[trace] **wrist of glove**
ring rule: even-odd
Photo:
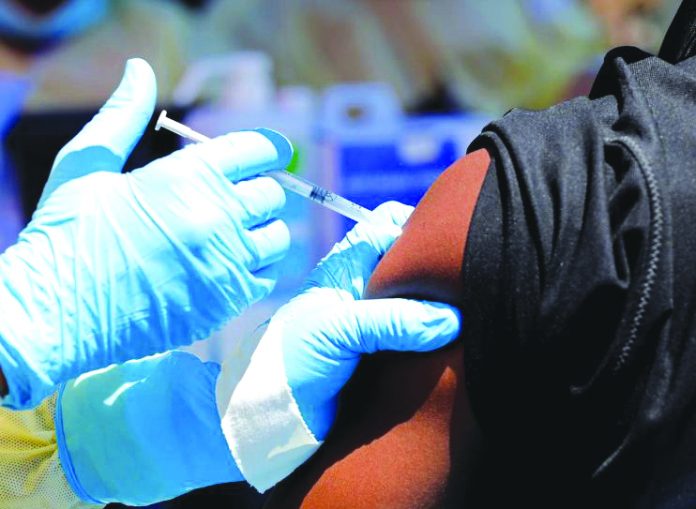
[[[277,133],[265,130],[234,133],[200,144],[192,145],[127,174],[120,174],[123,164],[144,130],[155,106],[156,87],[153,72],[143,60],[130,61],[120,86],[94,119],[58,154],[38,209],[16,244],[0,256],[0,308],[4,309],[0,327],[0,364],[10,391],[3,405],[22,409],[36,404],[54,389],[56,384],[93,369],[173,348],[205,337],[271,291],[276,279],[272,264],[284,256],[290,242],[287,226],[276,218],[285,201],[284,191],[272,178],[254,176],[287,165],[293,152],[289,142]]]
[[[362,293],[375,266],[397,236],[395,229],[358,224],[329,254],[312,273],[302,292],[279,310],[269,322],[244,374],[232,383],[218,384],[218,405],[223,416],[223,431],[236,463],[247,481],[260,491],[266,490],[288,475],[317,449],[333,423],[339,393],[354,371],[362,355],[384,350],[409,351],[430,351],[445,345],[457,336],[460,326],[459,313],[449,305],[404,299],[361,300]],[[391,202],[380,207],[373,212],[399,226],[404,223],[411,209]],[[221,379],[225,378],[226,364]]]
[[[218,364],[201,361],[189,353],[176,351],[85,374],[61,388],[56,409],[56,431],[61,465],[72,488],[83,500],[95,503],[119,502],[131,505],[145,505],[173,498],[194,489],[219,483],[239,481],[243,479],[229,451],[220,426],[220,419],[215,400],[215,389],[219,368]]]

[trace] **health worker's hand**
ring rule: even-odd
[[[373,212],[384,219],[385,227],[358,224],[320,263],[310,276],[302,292],[278,310],[269,323],[239,383],[226,381],[236,377],[225,373],[235,371],[236,366],[225,364],[217,390],[218,407],[223,418],[223,431],[238,466],[245,479],[260,491],[267,489],[289,474],[315,451],[328,432],[334,420],[339,392],[352,375],[362,355],[385,350],[422,352],[440,348],[455,339],[460,329],[459,311],[449,305],[405,299],[360,300],[367,282],[379,260],[400,233],[400,228],[389,225],[403,225],[413,208],[396,203],[386,203]]]
[[[83,501],[100,504],[115,502],[137,506],[151,504],[176,497],[194,489],[216,484],[243,480],[230,453],[223,435],[216,403],[216,383],[220,369],[219,364],[203,362],[188,352],[172,351],[86,373],[62,387],[58,395],[55,413],[55,429],[61,467],[71,488]]]
[[[38,209],[16,244],[0,256],[0,366],[10,389],[2,404],[16,409],[36,405],[61,382],[96,368],[173,348],[205,337],[271,291],[277,277],[271,265],[284,256],[290,243],[287,225],[275,218],[285,202],[284,190],[272,179],[257,174],[285,167],[291,159],[292,147],[282,135],[268,130],[238,132],[187,147],[132,172],[122,175],[122,166],[145,129],[155,106],[156,84],[152,69],[143,59],[129,60],[122,83],[92,121],[59,152]]]

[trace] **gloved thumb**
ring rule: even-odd
[[[355,338],[346,338],[349,343],[348,348],[355,353],[373,353],[384,350],[421,352],[435,350],[451,342],[458,336],[461,326],[461,316],[457,309],[447,304],[398,298],[386,299],[364,300],[355,301],[344,309],[345,317],[354,322],[352,328],[348,327],[356,332]]]
[[[126,160],[141,137],[154,111],[157,92],[156,78],[150,65],[144,59],[134,58],[127,61],[121,82],[112,95],[95,116],[58,154],[39,202],[39,208],[52,192],[67,181],[98,171],[120,172]]]
[[[402,228],[415,208],[409,205],[406,205],[396,201],[388,201],[381,204],[376,208],[375,208],[373,213]]]

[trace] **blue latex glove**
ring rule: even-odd
[[[200,487],[243,479],[227,447],[221,428],[215,398],[215,385],[220,366],[214,363],[203,363],[190,353],[175,351],[146,358],[82,375],[62,389],[57,400],[55,423],[61,465],[72,488],[84,501],[95,503],[121,502],[130,505],[144,505],[166,500]]]
[[[398,235],[399,230],[379,229],[359,224],[336,246],[311,274],[302,292],[277,312],[273,319],[282,319],[284,323],[283,357],[288,383],[306,423],[318,440],[324,440],[334,420],[338,394],[354,372],[362,355],[388,350],[422,352],[435,350],[451,342],[458,334],[460,327],[459,313],[451,305],[406,299],[388,299],[360,300],[376,265]],[[413,208],[391,201],[378,207],[374,213],[402,227]]]
[[[449,305],[406,299],[360,300],[374,267],[400,232],[400,228],[383,228],[359,223],[316,267],[301,293],[279,309],[270,321],[241,381],[226,393],[220,394],[221,383],[218,384],[218,405],[224,415],[223,427],[228,444],[243,475],[253,486],[262,491],[274,485],[310,456],[328,432],[335,418],[338,394],[353,373],[362,355],[385,350],[422,352],[440,348],[455,339],[460,329],[459,311]],[[390,224],[402,225],[413,209],[397,203],[386,203],[373,212]],[[299,417],[293,417],[294,408],[299,409]]]
[[[15,409],[34,405],[52,391],[56,384],[95,368],[161,351],[205,337],[272,290],[276,277],[271,265],[285,254],[290,242],[286,224],[274,219],[286,200],[282,188],[270,177],[251,178],[261,172],[284,167],[290,160],[293,148],[280,134],[265,130],[234,133],[207,142],[187,147],[128,174],[120,174],[124,162],[141,135],[154,108],[156,89],[154,74],[146,61],[129,60],[122,83],[98,114],[58,155],[39,207],[17,243],[0,256],[0,366],[8,382],[9,394],[2,403]]]

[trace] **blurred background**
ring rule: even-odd
[[[442,170],[465,153],[467,145],[486,123],[514,107],[541,108],[587,92],[608,48],[630,44],[655,53],[679,0],[271,0],[0,0],[0,251],[12,243],[32,213],[56,153],[96,111],[118,83],[126,59],[139,55],[151,63],[158,79],[160,108],[208,136],[245,128],[272,127],[288,135],[297,149],[290,169],[369,208],[391,198],[413,205]],[[303,200],[289,196],[286,218],[293,236],[293,248],[283,268],[284,276],[273,295],[219,333],[193,348],[198,355],[218,361],[229,355],[248,356],[250,348],[242,340],[296,290],[308,271],[352,223]],[[216,507],[260,507],[264,498],[243,485],[223,485],[157,505],[161,508]],[[126,167],[131,170],[178,148],[183,143],[172,134],[148,130]]]

